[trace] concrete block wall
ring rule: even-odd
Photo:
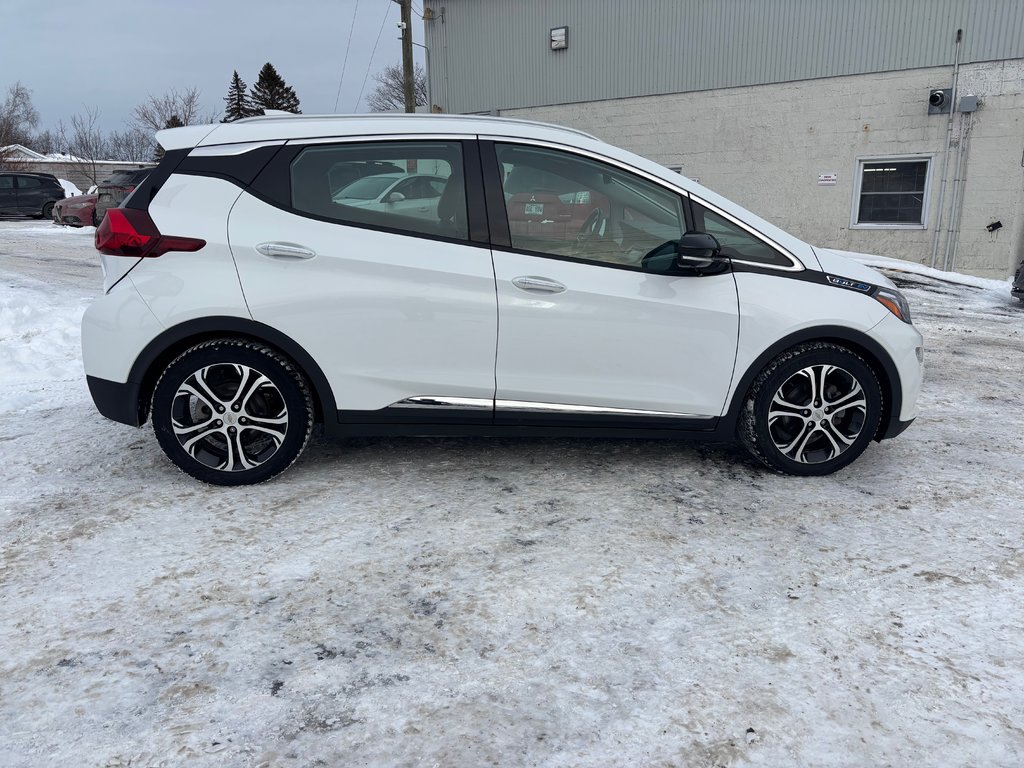
[[[951,66],[686,93],[501,111],[503,115],[541,120],[579,128],[668,166],[682,166],[682,172],[809,242],[826,247],[880,254],[926,264],[931,263],[948,116],[926,114],[929,89],[951,86]],[[1024,256],[1024,59],[961,66],[959,92],[978,96],[982,105],[970,120],[964,165],[963,206],[955,267],[960,271],[1003,280]],[[922,229],[850,229],[859,157],[932,156],[926,227]],[[949,226],[957,143],[962,115],[955,116],[937,264],[942,266]],[[819,186],[819,174],[838,174],[836,186]],[[997,219],[1004,226],[993,235],[984,228]]]

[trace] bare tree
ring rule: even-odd
[[[123,131],[115,131],[110,133],[108,141],[109,145],[109,159],[136,162],[147,162],[151,160],[155,151],[155,145],[152,134],[149,130],[136,126],[129,126]]]
[[[405,107],[403,70],[401,64],[392,64],[372,76],[377,84],[370,92],[367,97],[367,104],[372,112],[404,111]],[[416,106],[422,106],[428,103],[427,96],[426,77],[423,69],[418,63],[414,70],[414,94]]]
[[[95,108],[86,108],[86,113],[72,116],[70,130],[61,121],[58,125],[58,130],[62,143],[71,157],[71,163],[74,168],[88,178],[95,185],[99,180],[99,162],[108,158],[111,150],[107,137],[97,128],[100,112]]]
[[[0,105],[0,166],[6,166],[9,160],[8,153],[2,148],[15,144],[27,145],[31,142],[32,132],[37,127],[39,119],[38,113],[32,104],[31,91],[17,82],[10,86],[4,100]]]
[[[54,131],[48,129],[34,135],[29,146],[34,150],[45,155],[55,153],[61,152],[63,148],[59,134]]]
[[[154,132],[164,129],[170,119],[175,116],[185,125],[189,125],[215,122],[219,116],[216,112],[201,113],[200,92],[195,86],[181,91],[174,89],[160,97],[149,95],[147,101],[137,106],[134,111],[134,120],[138,126]]]

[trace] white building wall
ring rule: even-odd
[[[951,85],[951,66],[804,81],[501,111],[505,115],[575,126],[668,166],[682,166],[683,172],[811,243],[846,250],[883,254],[926,264],[931,262],[948,115],[927,115],[928,90]],[[1005,279],[1024,255],[1024,59],[961,66],[959,93],[978,95],[982,105],[970,120],[964,167],[964,198],[956,263],[958,271]],[[926,229],[850,229],[859,157],[933,154]],[[941,268],[946,249],[960,121],[966,118],[956,115],[937,259]],[[838,173],[836,186],[818,186],[819,174]],[[991,235],[984,227],[998,219],[1004,227]]]

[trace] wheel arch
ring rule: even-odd
[[[227,337],[248,340],[268,345],[290,359],[309,382],[314,403],[315,419],[329,427],[336,418],[337,409],[333,392],[323,371],[303,347],[288,336],[269,326],[246,318],[224,316],[190,320],[167,329],[152,340],[137,357],[129,375],[129,381],[138,384],[138,395],[136,405],[137,427],[148,420],[150,404],[156,383],[161,373],[176,357],[197,344],[214,339]]]
[[[841,326],[818,326],[795,332],[781,339],[764,351],[749,365],[740,378],[723,421],[722,431],[734,435],[740,414],[755,378],[774,359],[793,347],[809,342],[830,342],[846,348],[862,357],[873,370],[882,388],[882,412],[875,440],[880,440],[887,436],[902,410],[902,387],[899,373],[890,356],[880,344],[865,333]]]

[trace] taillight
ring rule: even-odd
[[[142,210],[123,208],[114,208],[108,210],[95,234],[95,246],[97,250],[107,255],[134,257],[157,257],[167,252],[178,251],[195,252],[206,246],[206,241],[201,239],[162,235],[148,213]]]

